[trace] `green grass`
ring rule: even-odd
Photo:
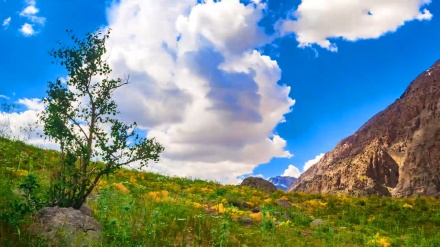
[[[301,193],[285,193],[279,190],[272,194],[248,188],[229,185],[225,186],[215,182],[166,176],[129,170],[122,170],[104,179],[86,203],[94,210],[94,217],[101,223],[103,236],[100,246],[235,246],[239,247],[254,246],[424,246],[440,246],[440,203],[438,199],[426,197],[398,199],[391,198],[309,195]],[[17,142],[0,139],[0,216],[0,246],[45,246],[44,240],[30,236],[26,230],[31,220],[32,213],[17,206],[26,201],[20,194],[18,189],[30,172],[35,174],[42,187],[34,192],[39,197],[44,197],[44,191],[49,183],[49,178],[58,159],[58,154],[53,151],[44,150]],[[313,229],[309,224],[316,219],[322,219],[328,224]],[[243,201],[254,207],[259,206],[262,212],[254,214],[247,208],[243,206]],[[240,217],[251,217],[254,222],[251,226],[242,225]],[[286,208],[276,204],[279,199],[288,200],[293,207]]]

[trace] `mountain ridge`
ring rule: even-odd
[[[288,191],[298,191],[329,194],[372,195],[402,197],[422,195],[440,196],[440,86],[440,59],[433,66],[414,79],[403,93],[400,98],[385,109],[374,116],[358,129],[355,133],[340,141],[333,150],[325,154],[323,158],[301,175]]]

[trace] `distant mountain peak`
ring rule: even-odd
[[[269,181],[275,185],[277,189],[286,190],[291,187],[291,185],[295,182],[297,178],[289,176],[275,176],[277,177],[273,177],[269,178]]]

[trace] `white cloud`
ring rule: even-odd
[[[282,34],[291,33],[295,33],[300,47],[310,46],[316,44],[331,51],[337,51],[337,46],[328,39],[341,38],[350,41],[355,41],[361,39],[367,39],[378,38],[386,33],[395,31],[407,22],[415,20],[429,20],[433,17],[429,10],[421,7],[428,5],[431,1],[429,0],[381,0],[359,1],[335,0],[302,0],[296,11],[292,12],[295,20],[288,20],[279,25]]]
[[[211,1],[197,5],[191,0],[174,1],[134,0],[122,0],[111,7],[108,12],[109,25],[113,30],[108,44],[111,51],[109,61],[116,75],[120,76],[129,74],[132,83],[120,89],[115,96],[125,120],[135,121],[148,130],[148,137],[154,137],[166,147],[159,164],[150,164],[150,169],[171,175],[197,177],[229,183],[239,183],[238,177],[244,174],[250,174],[258,164],[267,163],[274,157],[291,157],[290,153],[285,150],[286,141],[273,133],[274,128],[284,120],[284,114],[288,113],[294,101],[289,98],[290,87],[276,84],[280,79],[281,71],[276,61],[262,55],[255,49],[271,40],[257,24],[262,17],[264,4],[250,4],[246,6],[237,0]]]
[[[54,149],[58,149],[58,145],[56,143],[43,139],[45,138],[40,137],[39,133],[43,133],[43,127],[37,123],[38,115],[44,108],[42,101],[38,99],[19,99],[18,103],[26,106],[26,110],[19,112],[2,112],[0,108],[0,134],[12,139],[21,140],[25,141],[31,144],[43,147]]]
[[[298,178],[301,174],[301,173],[298,168],[293,165],[289,165],[288,167],[281,176],[288,176]]]
[[[8,100],[10,98],[4,95],[0,95],[0,99],[1,98]]]
[[[35,34],[35,29],[34,31],[33,25],[29,24],[30,23],[26,23],[18,30],[25,36],[31,36]]]
[[[36,33],[34,30],[34,26],[33,24],[35,24],[38,26],[43,26],[46,20],[46,18],[45,17],[37,16],[37,13],[39,13],[39,9],[36,6],[36,2],[34,1],[25,1],[28,5],[20,12],[20,16],[25,17],[28,21],[32,23],[32,24],[28,24],[28,23],[24,24],[25,25],[27,24],[26,29],[29,32],[24,32],[23,27],[19,30],[25,35],[28,36],[32,35]],[[33,34],[27,34],[31,32]]]
[[[5,19],[4,20],[2,24],[3,27],[6,28],[8,27],[11,21],[11,17],[9,17]]]
[[[312,166],[320,161],[325,154],[323,153],[322,153],[318,155],[313,159],[309,160],[310,161],[305,162],[303,169],[303,173],[304,172],[310,168]]]
[[[22,16],[34,15],[38,13],[39,11],[40,10],[33,5],[30,5],[28,6],[21,11],[20,14]]]
[[[35,98],[31,99],[23,98],[25,99],[20,99],[19,98],[18,103],[24,105],[27,109],[28,110],[39,111],[43,111],[44,109],[44,105],[41,99]]]

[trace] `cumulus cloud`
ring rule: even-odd
[[[18,30],[25,36],[31,36],[35,34],[35,29],[34,31],[33,25],[29,24],[30,23],[26,23],[22,25],[22,27]]]
[[[25,98],[23,99],[19,99],[18,102],[19,104],[24,105],[27,109],[28,110],[39,111],[43,111],[44,109],[44,104],[43,104],[41,99],[36,98],[30,99]]]
[[[9,18],[4,19],[2,25],[5,29],[8,27],[11,21],[11,17],[7,17]]]
[[[301,174],[301,173],[298,168],[293,165],[289,165],[288,167],[281,176],[288,176],[298,178]]]
[[[20,28],[20,32],[25,36],[31,36],[37,33],[34,28],[36,24],[36,26],[43,26],[46,20],[46,18],[44,17],[38,16],[39,10],[36,6],[36,1],[28,1],[30,0],[26,1],[27,6],[20,12],[20,16],[21,16],[27,19],[32,24],[26,23]]]
[[[281,71],[276,61],[259,53],[256,49],[271,40],[259,26],[265,6],[257,1],[252,4],[245,5],[238,0],[210,1],[196,5],[193,0],[172,1],[136,0],[124,0],[112,5],[108,12],[109,27],[113,30],[108,44],[110,52],[109,61],[116,75],[129,75],[132,83],[120,89],[115,96],[125,120],[135,121],[147,130],[149,139],[154,137],[166,147],[159,164],[150,164],[151,170],[167,174],[203,178],[228,183],[237,183],[241,175],[250,174],[257,165],[268,162],[274,157],[288,157],[292,155],[285,149],[286,141],[274,133],[274,129],[279,123],[285,121],[284,116],[295,102],[289,98],[290,87],[278,84],[281,75]]]
[[[21,11],[20,15],[25,16],[30,15],[34,15],[39,12],[39,8],[38,10],[34,5],[30,5],[28,6]]]
[[[55,143],[40,137],[39,133],[43,133],[43,127],[37,123],[38,115],[44,108],[43,102],[39,99],[30,99],[24,98],[17,101],[18,105],[22,105],[26,108],[22,111],[5,111],[5,109],[0,109],[0,135],[13,139],[25,141],[33,145],[54,149],[58,149],[58,145]]]
[[[280,30],[283,35],[289,33],[295,33],[298,42],[300,47],[310,46],[316,44],[331,51],[337,51],[337,46],[328,39],[341,38],[350,41],[355,41],[361,39],[367,39],[378,38],[387,33],[395,31],[407,22],[415,20],[431,20],[432,14],[424,7],[430,3],[430,0],[381,0],[359,1],[333,0],[303,0],[298,7],[292,14],[292,20],[284,21],[280,26]]]
[[[309,168],[317,163],[321,160],[324,155],[324,153],[322,153],[318,155],[313,159],[309,160],[310,161],[305,162],[303,169],[303,173],[304,172],[309,169]]]

